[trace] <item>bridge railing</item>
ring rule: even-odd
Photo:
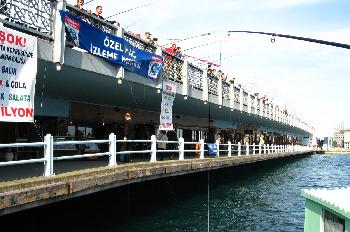
[[[58,10],[66,10],[71,13],[76,15],[91,24],[110,34],[121,36],[127,41],[136,47],[143,50],[155,53],[159,47],[149,43],[131,33],[127,32],[110,22],[96,17],[69,4],[65,1],[41,0],[12,0],[6,1],[5,5],[0,5],[0,19],[5,25],[27,33],[32,34],[47,40],[54,41],[54,58],[53,62],[63,64],[64,53],[60,46],[64,47],[64,32],[58,16]],[[221,78],[217,78],[212,76],[207,77],[202,73],[206,73],[206,69],[201,69],[177,56],[169,53],[163,49],[161,53],[164,59],[163,72],[163,78],[209,93],[203,93],[203,101],[208,101],[209,95],[217,96],[219,106],[223,105],[223,99],[230,100],[230,106],[232,110],[235,102],[240,104],[239,110],[251,113],[256,113],[261,116],[270,118],[282,123],[285,123],[291,126],[300,128],[311,133],[315,130],[300,119],[282,112],[282,107],[275,106],[276,111],[268,112],[266,104],[259,99],[257,105],[249,97],[246,91],[239,87],[230,88],[230,84],[222,81]],[[67,45],[74,47],[67,36]]]
[[[89,158],[94,157],[109,157],[109,166],[116,166],[118,160],[123,160],[124,155],[149,154],[150,156],[149,162],[156,162],[164,159],[176,159],[181,160],[197,158],[202,159],[206,157],[210,157],[209,153],[206,155],[208,144],[201,140],[197,142],[185,142],[182,137],[177,141],[163,141],[157,140],[156,136],[152,135],[150,140],[116,140],[116,135],[111,133],[108,140],[67,141],[54,141],[54,137],[49,134],[45,136],[44,142],[7,144],[0,144],[0,149],[7,148],[13,148],[36,147],[43,148],[42,158],[11,161],[0,162],[0,167],[5,166],[21,165],[37,163],[44,163],[44,176],[50,176],[54,175],[54,161],[72,160]],[[272,145],[266,144],[262,145],[248,144],[250,143],[240,144],[242,143],[234,144],[230,142],[226,144],[221,144],[216,140],[216,145],[217,149],[215,153],[217,157],[227,156],[227,157],[247,155],[245,156],[254,155],[303,151],[311,151],[312,149],[308,147],[288,145]],[[61,146],[74,145],[86,145],[89,144],[103,144],[108,145],[107,151],[103,152],[80,154],[67,154],[64,156],[57,156],[56,150]],[[125,146],[128,144],[139,144],[141,143],[146,144],[147,149],[136,149],[132,146]],[[161,149],[156,147],[163,143],[166,143],[167,149]],[[166,157],[162,154],[168,154]],[[139,162],[145,161],[141,159]]]
[[[11,0],[6,2],[1,1],[0,10],[0,21],[9,27],[14,28],[20,31],[24,31],[49,40],[53,40],[53,9],[54,1],[48,0]]]

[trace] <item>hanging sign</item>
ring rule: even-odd
[[[84,21],[78,17],[67,12],[61,10],[61,18],[67,29],[67,34],[73,42],[75,46],[79,47],[94,55],[98,56],[112,63],[122,66],[129,71],[151,79],[156,79],[162,68],[163,62],[162,57],[135,47],[124,39],[111,34],[106,33],[89,23]]]
[[[161,106],[160,123],[159,130],[173,130],[172,113],[172,108],[176,93],[176,84],[173,83],[168,81],[163,81],[162,88],[162,99]]]
[[[34,122],[34,104],[35,86],[37,70],[37,38],[5,27],[0,24],[0,121],[13,122]]]

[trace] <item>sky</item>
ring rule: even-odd
[[[127,30],[137,33],[151,32],[153,36],[158,38],[161,45],[166,45],[176,40],[197,36],[196,38],[177,42],[186,54],[219,63],[220,53],[222,58],[221,65],[223,72],[233,75],[242,86],[251,93],[258,92],[262,95],[267,95],[272,102],[288,109],[288,111],[315,127],[316,137],[333,136],[334,129],[344,122],[345,127],[350,128],[350,109],[349,105],[350,93],[350,50],[312,43],[276,37],[275,43],[271,43],[271,36],[253,34],[235,33],[227,34],[231,30],[241,30],[258,31],[298,36],[350,44],[350,0],[199,0],[139,0],[127,1],[105,0],[95,0],[90,3],[86,4],[85,8],[94,10],[97,5],[103,5],[103,17],[119,14],[110,18],[119,22]],[[130,9],[135,9],[125,13],[117,14]],[[74,4],[74,0],[67,1]],[[210,32],[210,35],[202,35]]]

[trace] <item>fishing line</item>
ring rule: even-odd
[[[154,3],[150,3],[143,5],[133,8],[131,8],[127,10],[114,14],[110,16],[106,17],[106,19],[119,15],[125,13],[141,8],[145,7],[156,4]]]
[[[217,30],[215,31],[209,32],[198,35],[187,37],[183,39],[174,39],[176,42],[177,43],[192,39],[200,37],[209,36],[221,30]],[[162,46],[167,46],[172,44],[175,42],[170,42],[172,43],[168,43]]]
[[[82,5],[86,5],[96,0],[91,0],[86,2]]]
[[[203,44],[193,47],[186,49],[183,51],[187,51],[203,47],[215,44],[221,43],[229,40],[227,38],[226,40],[222,40],[209,43],[205,44]]]

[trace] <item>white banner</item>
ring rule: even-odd
[[[160,119],[160,123],[159,130],[173,130],[172,113],[172,108],[176,93],[176,84],[167,81],[163,81],[162,94],[161,110]]]
[[[37,70],[37,38],[17,31],[0,26],[0,107],[0,121],[15,122],[34,122],[34,107],[35,85]]]

